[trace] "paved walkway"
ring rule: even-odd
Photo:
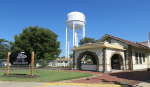
[[[150,83],[142,82],[143,83],[139,83],[138,86],[135,87],[150,87]]]
[[[150,81],[146,82],[142,82],[137,85],[137,87],[150,87]]]
[[[45,83],[31,82],[7,82],[1,81],[0,83],[0,87],[122,87],[120,85],[108,84],[92,84],[78,83],[59,83],[61,82],[55,83]]]
[[[122,83],[125,84],[134,85],[136,87],[150,87],[150,81],[147,80],[150,80],[150,72],[144,71],[131,71],[133,72],[128,71],[124,72],[108,73],[93,72],[87,71],[78,71],[76,72],[81,72],[90,73],[96,75],[96,77],[84,78],[79,79],[77,80],[73,80],[69,82],[78,83],[89,83],[87,84],[92,83],[90,84],[98,83],[115,84],[113,83],[118,84]]]
[[[70,82],[77,83],[91,83],[89,84],[95,83],[99,83],[112,84],[116,84],[125,83],[131,85],[135,85],[139,83],[140,83],[140,81],[131,79],[124,78],[124,77],[122,78],[118,76],[117,77],[118,73],[120,76],[125,76],[126,77],[126,75],[124,73],[125,72],[115,73],[110,73],[112,74],[106,73],[97,72],[85,71],[75,71],[77,72],[90,73],[96,75],[95,77],[83,78],[75,80],[70,81]],[[120,75],[120,73],[123,73],[123,74]],[[131,75],[130,77],[132,77]]]
[[[42,87],[43,83],[29,82],[12,82],[0,81],[0,87],[36,87],[41,85],[41,87]]]

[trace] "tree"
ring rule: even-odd
[[[32,53],[30,52],[34,51],[36,55],[36,59],[39,60],[44,60],[44,61],[48,59],[54,60],[54,59],[58,57],[60,53],[60,48],[59,50],[60,44],[60,43],[57,39],[58,36],[53,32],[49,29],[36,26],[34,27],[30,26],[30,27],[25,28],[21,34],[15,36],[15,41],[12,46],[12,48],[13,52],[17,52],[24,51],[28,53]]]
[[[79,43],[79,45],[82,45],[88,43],[96,43],[96,40],[93,38],[86,37],[82,39],[81,39]]]
[[[7,40],[3,39],[0,39],[0,59],[3,59],[7,57],[7,53],[10,49],[10,44]]]

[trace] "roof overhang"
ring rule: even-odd
[[[111,44],[104,42],[100,42],[98,43],[91,43],[83,45],[78,47],[74,47],[73,50],[80,50],[93,49],[104,48],[108,48],[120,50],[127,50],[125,49],[121,46],[116,44]]]

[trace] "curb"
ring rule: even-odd
[[[57,86],[55,85],[60,86],[80,86],[93,87],[123,87],[121,85],[109,84],[93,84],[79,83],[63,83],[59,82],[61,83],[45,83],[45,86]]]

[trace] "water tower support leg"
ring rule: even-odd
[[[83,38],[85,38],[85,24],[83,27]]]
[[[74,21],[73,23],[73,48],[75,44],[75,30]]]
[[[66,52],[65,56],[67,59],[68,53],[68,30],[66,26]]]

